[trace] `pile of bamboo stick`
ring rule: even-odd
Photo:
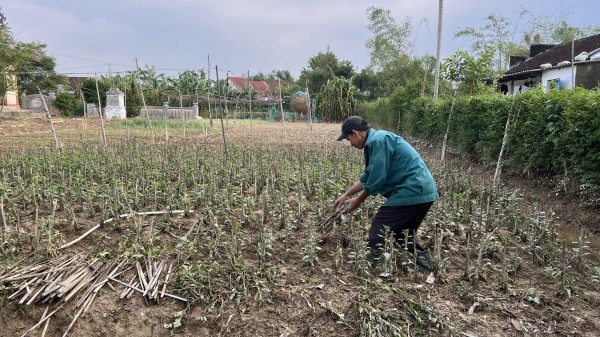
[[[24,336],[46,322],[42,335],[44,336],[51,317],[77,295],[75,306],[78,310],[63,336],[67,334],[81,315],[85,314],[104,285],[108,285],[113,291],[117,291],[109,281],[113,281],[126,287],[121,294],[120,298],[128,298],[134,290],[143,294],[145,300],[153,300],[157,302],[165,296],[183,301],[187,299],[166,293],[166,288],[173,269],[173,262],[169,263],[165,260],[159,261],[145,260],[143,269],[139,261],[134,264],[124,259],[119,262],[115,260],[106,262],[98,258],[90,258],[87,252],[82,252],[70,255],[66,255],[41,260],[32,264],[23,266],[24,260],[19,261],[9,270],[0,276],[0,283],[15,290],[8,298],[12,300],[18,300],[19,305],[44,304],[49,304],[40,321],[20,336]],[[134,276],[129,283],[122,282],[117,277],[130,269],[134,270]],[[48,313],[51,304],[55,309]]]
[[[153,300],[157,302],[164,297],[168,297],[186,302],[187,300],[172,294],[166,293],[166,288],[173,270],[173,262],[169,263],[168,269],[166,268],[167,264],[167,260],[157,261],[153,261],[149,259],[142,264],[138,261],[135,262],[134,271],[134,275],[128,283],[123,282],[111,276],[107,278],[126,287],[121,293],[119,299],[129,298],[134,291],[141,293],[145,300]]]

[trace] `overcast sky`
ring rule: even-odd
[[[207,56],[210,55],[213,80],[215,64],[219,67],[219,76],[253,74],[260,72],[269,73],[273,70],[289,70],[296,79],[309,58],[329,48],[342,60],[350,60],[357,71],[368,66],[369,56],[364,44],[372,35],[367,26],[366,8],[373,6],[388,9],[399,24],[407,16],[412,18],[416,28],[424,18],[429,22],[414,32],[415,50],[417,55],[436,54],[438,0],[294,0],[101,0],[0,0],[0,8],[7,18],[8,24],[19,41],[45,43],[47,52],[57,60],[56,71],[74,76],[83,76],[135,70],[135,57],[141,67],[154,66],[161,72],[176,76],[178,70],[207,68]],[[493,13],[515,19],[520,5],[539,15],[565,18],[572,26],[600,25],[600,1],[594,0],[445,0],[442,57],[448,56],[460,48],[464,48],[466,41],[453,38],[458,28],[483,26],[486,15]]]

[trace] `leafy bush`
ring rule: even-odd
[[[72,117],[79,108],[79,101],[75,95],[70,93],[63,92],[57,95],[53,103],[53,106],[58,109],[62,116],[67,117]]]
[[[562,91],[552,90],[545,92],[538,87],[516,96],[510,96],[488,93],[456,99],[450,124],[449,144],[477,159],[496,160],[502,143],[507,119],[510,113],[511,119],[505,160],[507,166],[526,172],[537,172],[546,174],[565,175],[586,184],[600,186],[600,95],[600,91],[590,91],[578,88],[572,91]],[[397,130],[398,124],[401,132],[432,141],[441,142],[445,132],[453,99],[441,99],[435,104],[430,97],[414,97],[413,92],[406,87],[399,87],[390,97],[373,102],[360,104],[357,111],[369,121],[391,130]],[[399,125],[397,117],[401,118]]]

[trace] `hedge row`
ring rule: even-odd
[[[600,91],[591,91],[577,88],[573,91],[550,91],[546,93],[540,89],[533,89],[514,97],[491,93],[467,97],[458,97],[455,102],[450,127],[449,144],[453,147],[476,158],[486,160],[496,160],[500,150],[508,115],[511,114],[511,120],[505,164],[514,169],[530,172],[561,175],[567,174],[571,178],[587,184],[600,186]],[[396,130],[400,117],[400,131],[420,138],[441,142],[447,127],[452,99],[443,99],[434,104],[431,98],[416,98],[401,102],[403,94],[375,102],[359,104],[358,112],[369,120],[388,129]]]

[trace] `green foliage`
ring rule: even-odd
[[[44,54],[43,48],[46,46],[30,43],[26,44],[22,44],[22,48],[29,48],[35,51],[27,65],[19,68],[20,73],[18,77],[19,91],[20,92],[28,94],[38,93],[38,87],[45,92],[57,90],[56,89],[58,85],[67,85],[68,81],[66,75],[58,74],[54,71],[56,64],[55,59]]]
[[[108,81],[98,80],[98,88],[96,85],[96,79],[90,78],[83,82],[80,88],[84,96],[86,103],[92,103],[98,105],[98,90],[99,94],[103,108],[106,106],[106,93],[110,88]]]
[[[303,68],[298,81],[301,86],[307,87],[312,98],[315,98],[323,88],[327,81],[336,77],[342,77],[348,79],[350,79],[355,73],[353,66],[350,61],[342,60],[341,62],[337,57],[329,48],[324,52],[320,52],[309,59],[307,68]]]
[[[493,78],[494,74],[492,68],[492,62],[493,52],[492,48],[486,48],[480,53],[478,57],[473,56],[463,50],[459,50],[445,60],[442,65],[442,74],[445,79],[459,83],[460,92],[464,93],[473,94],[487,90],[488,88],[482,80],[488,78]]]
[[[600,33],[600,25],[579,27],[571,26],[561,18],[549,16],[534,16],[532,12],[522,7],[517,10],[517,15],[514,21],[493,12],[486,17],[483,25],[478,27],[473,26],[462,28],[455,33],[455,37],[466,39],[470,44],[470,52],[477,54],[491,48],[493,52],[493,68],[497,73],[501,73],[508,69],[510,57],[512,55],[528,55],[529,49],[532,44],[558,44],[572,41],[572,40]]]
[[[80,102],[75,95],[71,93],[65,92],[58,94],[53,102],[53,106],[57,108],[60,112],[62,116],[67,117],[72,117],[75,113],[79,107]]]
[[[577,88],[571,94],[571,98],[568,105],[565,109],[560,120],[564,122],[564,126],[559,129],[555,128],[555,133],[560,129],[559,140],[559,146],[565,152],[567,160],[572,163],[577,163],[577,165],[571,165],[572,175],[583,178],[583,181],[593,182],[600,186],[600,113],[600,92],[596,91],[590,92]]]
[[[143,105],[142,97],[139,91],[139,87],[138,89],[132,81],[131,90],[126,91],[126,113],[127,117],[136,117],[140,115],[141,109]]]
[[[409,54],[408,50],[412,44],[406,40],[412,35],[412,23],[409,17],[405,18],[402,24],[398,25],[392,16],[390,10],[385,10],[382,8],[371,6],[366,11],[369,22],[368,28],[373,32],[374,36],[367,40],[366,45],[371,57],[371,67],[378,70],[383,70],[385,66],[395,61],[401,55]]]
[[[0,81],[0,93],[3,95],[7,89],[18,89],[20,92],[29,94],[38,92],[37,87],[45,91],[49,90],[54,90],[58,84],[66,84],[66,76],[59,75],[54,72],[55,62],[53,58],[46,55],[44,50],[46,46],[40,43],[25,43],[17,40],[6,23],[6,19],[2,13],[0,25],[0,72],[18,74],[18,82],[13,80],[12,76],[6,76],[4,81]]]
[[[353,115],[355,104],[354,94],[356,91],[356,87],[352,84],[352,79],[348,80],[341,77],[337,77],[327,81],[322,92],[317,111],[317,117],[319,120],[330,121],[339,121]]]
[[[536,172],[567,176],[585,184],[600,185],[600,116],[597,112],[600,106],[600,92],[577,88],[573,91],[561,91],[551,90],[547,93],[538,88],[514,97],[490,93],[467,97],[459,97],[455,102],[453,118],[450,122],[450,145],[475,158],[496,161],[500,150],[506,123],[509,113],[511,117],[508,141],[508,151],[505,155],[506,164],[512,168],[528,172]],[[448,121],[451,100],[443,99],[434,104],[430,98],[408,99],[404,96],[399,95],[375,104],[359,104],[360,114],[372,119],[376,111],[402,109],[400,129],[415,136],[435,141],[441,141]],[[383,121],[381,117],[376,121]]]

